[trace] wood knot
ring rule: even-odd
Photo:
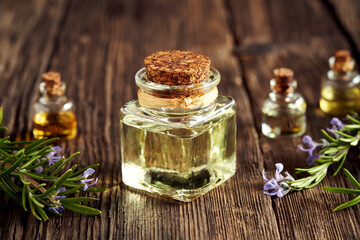
[[[60,96],[63,94],[63,90],[61,87],[61,76],[59,72],[48,72],[43,74],[42,73],[43,82],[44,80],[46,90],[48,95],[51,96]]]

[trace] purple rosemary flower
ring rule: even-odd
[[[318,159],[322,156],[324,156],[324,154],[314,153],[316,154],[311,155],[311,156],[309,155],[306,160],[306,163],[310,166],[314,164],[316,159]]]
[[[59,189],[54,192],[58,194],[57,195],[53,197],[56,199],[63,199],[67,197],[63,195],[59,195],[59,193],[67,191],[68,190],[64,187],[60,187]]]
[[[338,134],[334,131],[337,131],[345,127],[344,125],[338,118],[334,117],[335,118],[332,118],[330,122],[331,126],[331,128],[327,128],[327,131],[333,134],[337,139],[341,137],[342,136]]]
[[[98,179],[98,176],[93,183],[89,184],[86,183],[89,182],[90,182],[94,180],[94,178],[92,178],[81,180],[81,183],[85,185],[83,189],[85,191],[86,191],[88,187],[93,186],[97,183]],[[95,171],[94,169],[90,168],[88,169],[83,173],[83,177],[86,178],[92,175]]]
[[[65,209],[63,206],[59,205],[58,206],[50,207],[48,207],[48,209],[53,211],[54,212],[58,214],[61,214],[59,213]]]
[[[313,152],[317,147],[321,147],[322,148],[328,146],[329,143],[324,139],[321,139],[321,142],[316,142],[308,135],[307,135],[302,138],[302,142],[305,144],[307,144],[309,148],[304,148],[303,146],[299,144],[298,146],[301,151],[306,152],[309,154],[307,159],[306,160],[306,161],[308,165],[312,165],[313,164],[315,159],[317,159],[324,154],[314,154]]]
[[[43,171],[43,167],[41,166],[39,166],[35,168],[35,172],[38,173],[42,173]]]
[[[53,147],[50,148],[53,150],[53,151],[44,156],[47,157],[49,161],[48,160],[49,166],[50,166],[54,164],[54,163],[58,161],[63,157],[61,156],[54,156],[61,151],[61,148],[57,146]]]
[[[291,188],[289,184],[290,181],[294,181],[295,179],[287,172],[285,172],[285,177],[280,173],[283,169],[283,164],[279,163],[275,163],[276,169],[275,178],[268,179],[266,176],[265,170],[263,170],[262,174],[263,178],[266,182],[264,186],[264,194],[271,196],[283,197],[285,195],[291,190]]]

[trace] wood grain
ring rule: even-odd
[[[261,105],[268,92],[263,89],[269,87],[269,81],[272,77],[272,69],[280,67],[289,67],[295,71],[295,77],[298,81],[298,89],[304,96],[308,104],[308,134],[317,138],[321,137],[319,129],[328,127],[330,118],[322,114],[318,106],[321,76],[328,70],[327,60],[336,49],[351,48],[346,38],[336,27],[336,23],[327,10],[326,6],[316,1],[275,1],[270,4],[266,1],[246,1],[247,7],[252,11],[247,11],[239,1],[230,1],[229,7],[233,17],[233,29],[238,45],[237,50],[240,63],[244,70],[243,77],[249,91],[254,116],[258,132],[260,132],[261,112]],[[351,236],[359,236],[357,208],[334,214],[328,210],[349,199],[320,190],[322,186],[343,186],[347,185],[344,174],[335,177],[329,177],[317,188],[289,195],[286,199],[273,199],[273,209],[275,213],[282,238],[287,239],[347,239]],[[294,167],[305,167],[306,154],[302,153],[296,146],[302,142],[300,138],[272,141],[261,136],[260,142],[267,169],[274,169],[275,162],[283,162],[285,166],[293,174]],[[337,222],[340,217],[344,222]],[[345,231],[350,236],[343,236]],[[245,39],[241,36],[247,32]]]
[[[336,0],[329,0],[325,1],[330,12],[335,18],[337,21],[337,26],[339,30],[347,37],[349,42],[351,45],[351,49],[358,62],[360,59],[360,47],[359,49],[360,41],[360,34],[359,30],[360,20],[359,16],[360,12],[360,5],[358,1],[354,0],[334,1]]]
[[[0,90],[0,104],[5,110],[4,123],[8,128],[7,133],[15,137],[17,135],[25,137],[25,133],[30,130],[26,126],[29,122],[29,112],[31,108],[31,99],[36,95],[39,82],[39,74],[44,71],[51,57],[51,54],[55,46],[56,35],[59,29],[65,11],[66,1],[44,1],[38,0],[29,5],[21,1],[1,1],[0,6],[0,81],[1,85]],[[29,215],[23,212],[1,192],[0,199],[2,198],[0,212],[0,237],[6,239],[14,238],[16,239],[23,238],[26,231],[33,227],[27,225],[25,221]]]
[[[67,85],[67,95],[74,100],[79,123],[78,138],[61,144],[67,155],[79,150],[82,154],[75,160],[81,167],[93,163],[102,163],[97,172],[100,178],[99,185],[108,188],[106,192],[99,194],[100,200],[90,205],[102,209],[101,217],[84,216],[67,211],[61,217],[51,216],[48,222],[39,222],[30,214],[11,203],[4,194],[0,192],[0,239],[219,239],[354,239],[360,235],[358,207],[334,214],[330,210],[339,203],[350,199],[346,196],[330,194],[319,187],[290,195],[282,199],[271,199],[262,193],[263,182],[260,171],[265,168],[273,173],[275,162],[282,162],[293,175],[295,167],[304,167],[306,155],[297,149],[300,139],[270,141],[260,135],[261,105],[266,95],[273,68],[283,66],[294,68],[300,91],[308,102],[309,134],[320,138],[319,129],[326,126],[330,118],[320,112],[317,105],[320,87],[320,77],[327,69],[327,59],[337,48],[353,48],[352,35],[358,34],[358,30],[352,26],[350,39],[338,26],[340,21],[330,10],[329,6],[340,12],[340,7],[331,1],[327,5],[320,1],[257,0],[237,1],[233,0],[137,1],[98,0],[76,1],[61,0],[55,1],[35,0],[31,2],[16,0],[0,1],[0,104],[5,110],[4,124],[9,127],[8,133],[14,138],[27,138],[31,129],[32,104],[37,100],[41,73],[50,70],[59,71]],[[220,71],[222,78],[219,88],[220,93],[233,96],[237,103],[237,154],[238,162],[236,175],[224,184],[202,197],[190,203],[182,203],[165,200],[127,188],[121,182],[120,134],[119,110],[122,105],[136,97],[137,88],[134,81],[135,72],[142,67],[144,58],[155,51],[177,49],[196,51],[209,56],[213,66]],[[334,178],[328,177],[321,186],[349,186],[343,174]],[[350,161],[347,166],[360,174],[359,168],[355,162]]]

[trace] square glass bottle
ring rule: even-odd
[[[122,181],[127,185],[134,188],[158,194],[182,201],[190,201],[204,194],[233,176],[236,170],[236,135],[235,102],[231,97],[217,95],[217,86],[220,81],[220,73],[212,67],[208,79],[199,83],[187,85],[169,85],[159,84],[148,80],[144,67],[135,74],[136,85],[140,88],[138,92],[139,100],[130,101],[121,108],[121,123]],[[163,106],[159,106],[156,102],[159,96],[163,102]],[[187,98],[183,96],[192,96],[197,93],[198,98]],[[202,101],[201,105],[197,107],[196,101]]]

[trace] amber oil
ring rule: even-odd
[[[44,112],[35,114],[33,121],[33,133],[34,137],[38,139],[44,137],[59,137],[63,139],[71,139],[75,137],[77,133],[77,121],[75,115],[72,111],[60,111],[62,112],[54,113]]]
[[[56,72],[49,72],[42,75],[43,77],[43,81],[40,85],[40,91],[42,95],[34,105],[33,130],[33,136],[37,139],[45,137],[58,137],[62,140],[75,138],[77,131],[77,122],[74,110],[73,102],[68,99],[64,94],[66,86],[61,80],[60,74]]]

